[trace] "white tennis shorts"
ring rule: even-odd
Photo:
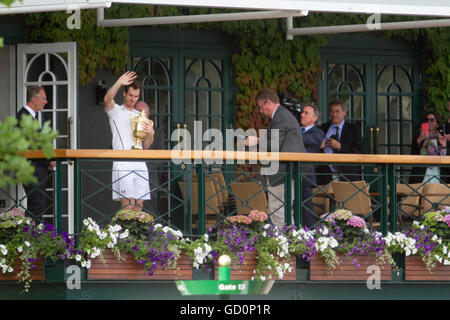
[[[147,166],[146,166],[145,162],[113,162],[112,182],[113,181],[112,187],[113,191],[112,200],[120,201],[123,198],[133,198],[137,200],[148,200],[151,198],[150,193],[150,184]]]

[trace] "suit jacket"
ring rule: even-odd
[[[41,166],[49,168],[47,167],[50,165],[50,161],[46,159],[33,159],[31,162],[33,166],[37,167],[38,165]],[[32,117],[33,117],[28,110],[24,107],[22,107],[18,112],[16,116],[19,122],[22,116],[23,115],[29,115]]]
[[[305,153],[306,151],[304,145],[300,126],[297,120],[291,112],[284,107],[280,105],[276,110],[268,128],[267,138],[268,144],[268,151],[275,152],[294,152]],[[268,177],[270,184],[274,186],[284,183],[284,179],[281,178],[286,170],[286,164],[280,163],[278,172],[281,174],[269,175]],[[279,150],[271,150],[272,144],[271,138],[275,129],[279,129]],[[302,172],[312,172],[312,166],[302,166]]]
[[[363,141],[361,133],[359,126],[352,124],[347,121],[345,121],[340,137],[341,149],[338,151],[334,150],[334,153],[341,154],[363,154]],[[340,165],[335,167],[340,173],[344,173],[353,174],[348,177],[351,180],[359,180],[362,178],[354,175],[355,174],[360,174],[361,170],[360,166],[350,165],[346,165],[342,166]],[[320,126],[325,136],[331,124],[330,120],[329,122],[323,124]],[[320,166],[320,172],[325,173],[330,173],[329,166]],[[319,181],[319,184],[324,184],[323,181]]]
[[[320,146],[325,136],[324,132],[319,128],[316,126],[314,126],[307,131],[302,134],[303,142],[307,152],[310,153],[321,153],[321,151]]]

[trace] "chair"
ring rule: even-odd
[[[423,191],[423,183],[408,184],[400,183],[396,183],[396,190],[398,194],[405,194],[398,202],[399,214],[411,217],[416,217],[420,216],[421,211],[420,200],[421,194]]]
[[[313,188],[313,194],[318,193],[320,194],[313,196],[312,201],[314,208],[315,213],[319,216],[321,216],[326,213],[330,212],[330,196],[325,195],[327,194],[323,194],[323,192],[330,193],[332,194],[333,190],[331,184],[330,184],[326,186],[320,186],[320,188]]]
[[[211,180],[205,180],[205,199],[206,203],[205,207],[206,223],[207,228],[213,227],[217,220],[217,214],[219,211],[219,204],[215,189],[214,184]],[[193,226],[197,228],[198,212],[198,182],[193,180],[191,192],[192,194],[191,200],[192,204],[192,218]],[[185,183],[179,180],[178,184],[180,188],[183,198],[185,198],[184,192],[185,190]]]
[[[212,181],[215,192],[215,197],[217,197],[218,204],[221,214],[222,212],[225,216],[230,210],[229,196],[227,186],[222,172],[212,172],[205,175],[205,181]],[[197,182],[198,178],[197,174],[192,174],[192,182]]]
[[[369,185],[364,181],[355,181],[349,182],[333,181],[331,184],[335,199],[338,207],[349,210],[355,215],[368,216],[371,212],[371,200],[369,194]]]
[[[423,196],[421,200],[421,205],[423,209],[423,213],[440,209],[442,209],[446,206],[450,206],[450,186],[443,184],[435,184],[429,183],[424,185],[423,192]]]
[[[266,195],[261,185],[256,182],[233,182],[230,186],[235,199],[238,214],[242,215],[249,214],[251,210],[255,209],[261,211],[267,212],[267,204],[268,206]]]

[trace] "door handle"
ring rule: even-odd
[[[379,127],[376,127],[376,153],[379,154],[379,145],[380,145],[379,141],[379,137],[380,131]]]
[[[374,128],[372,127],[370,127],[370,152],[373,153],[374,153]]]

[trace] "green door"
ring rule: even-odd
[[[365,146],[364,152],[370,154],[411,154],[411,147],[417,125],[414,120],[419,121],[422,110],[421,100],[420,69],[418,56],[420,52],[419,49],[409,48],[390,41],[376,37],[359,35],[353,37],[339,37],[332,41],[329,48],[324,48],[321,52],[321,63],[323,70],[319,84],[320,105],[322,110],[322,122],[328,121],[328,104],[332,99],[339,98],[344,100],[348,108],[347,119],[360,126]]]

